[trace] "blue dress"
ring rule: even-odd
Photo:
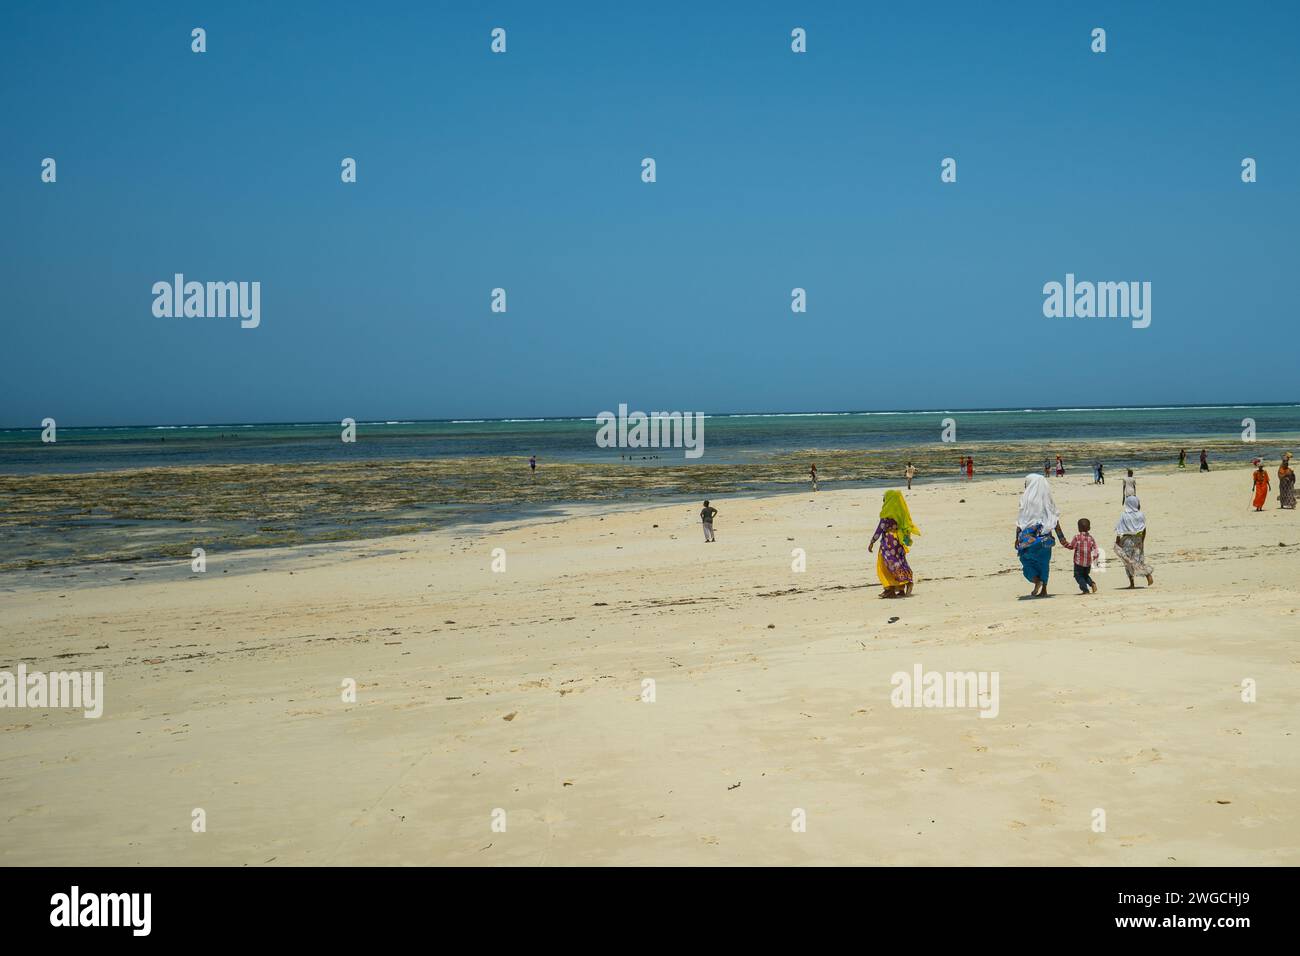
[[[1053,530],[1049,529],[1045,531],[1041,525],[1035,525],[1025,529],[1020,529],[1017,538],[1017,549],[1022,565],[1023,576],[1032,583],[1036,578],[1045,584],[1048,580],[1052,550],[1054,543]]]

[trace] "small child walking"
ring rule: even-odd
[[[1090,574],[1092,566],[1096,563],[1098,551],[1096,543],[1090,533],[1090,522],[1085,517],[1077,522],[1078,533],[1064,545],[1074,551],[1074,577],[1082,594],[1096,593],[1097,587]]]

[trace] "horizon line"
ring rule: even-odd
[[[1212,409],[1284,407],[1300,407],[1300,402],[1234,402],[1230,403],[1199,403],[1156,405],[1039,406],[1017,407],[928,409],[865,409],[798,411],[741,411],[690,413],[703,414],[705,418],[753,417],[814,417],[825,416],[929,414],[1069,412]],[[64,429],[149,429],[284,426],[337,426],[333,419],[310,421],[201,422],[177,423],[138,423],[123,425],[84,424],[56,425]],[[561,421],[596,421],[596,414],[516,417],[452,418],[406,418],[362,421],[355,421],[359,425],[467,424],[556,422]],[[0,432],[42,432],[44,425],[29,426],[2,426]],[[661,412],[657,409],[647,414]]]

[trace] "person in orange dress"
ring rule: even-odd
[[[1270,489],[1270,477],[1261,462],[1253,475],[1253,485],[1254,491],[1253,506],[1257,512],[1262,511]]]

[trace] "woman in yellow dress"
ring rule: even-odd
[[[919,535],[919,530],[914,524],[905,500],[898,490],[890,490],[885,492],[878,525],[869,545],[869,553],[873,550],[877,540],[881,540],[881,550],[878,555],[876,571],[883,588],[881,597],[895,597],[908,596],[912,593],[914,576],[906,557],[914,536]]]

